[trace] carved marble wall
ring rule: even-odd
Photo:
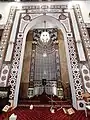
[[[19,88],[20,84],[21,76],[23,65],[24,52],[25,52],[26,37],[29,30],[42,19],[47,19],[57,26],[58,29],[61,29],[62,32],[64,37],[65,49],[67,59],[70,84],[72,93],[72,102],[73,106],[77,109],[84,109],[84,100],[83,102],[81,95],[83,91],[89,89],[90,86],[86,86],[89,81],[87,83],[87,79],[83,73],[84,69],[84,68],[89,70],[90,64],[90,43],[88,35],[85,24],[83,20],[79,5],[76,5],[72,7],[70,11],[68,11],[68,9],[67,5],[49,5],[51,6],[45,5],[35,5],[29,6],[31,5],[25,6],[23,4],[22,9],[20,9],[15,7],[11,7],[9,16],[6,24],[4,30],[0,46],[0,67],[1,71],[0,78],[0,85],[2,86],[11,85],[11,89],[10,90],[11,92],[9,98],[13,100],[14,100],[14,106],[16,106],[17,105]],[[75,24],[74,24],[73,20],[75,20],[77,24],[78,27],[74,28]],[[80,54],[82,50],[83,55],[83,59],[80,55]],[[83,85],[83,81],[87,88],[84,89]],[[85,83],[82,78],[86,79]],[[76,32],[77,33],[77,37],[75,37]],[[79,35],[78,31],[80,31]]]

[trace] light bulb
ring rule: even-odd
[[[45,51],[43,54],[43,57],[47,57],[47,53]]]

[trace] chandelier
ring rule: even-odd
[[[50,38],[50,36],[48,32],[46,31],[45,31],[41,33],[40,40],[44,43],[45,43],[49,42]],[[44,28],[46,28],[46,21],[44,21]]]
[[[40,38],[40,39],[43,43],[47,43],[50,39],[49,33],[45,31],[46,32],[42,32]]]

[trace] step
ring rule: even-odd
[[[39,105],[41,104],[37,105],[32,105],[35,107],[51,107],[51,105],[45,104]],[[55,107],[72,107],[72,105],[52,105]],[[31,106],[27,104],[25,104],[27,105],[23,104],[19,104],[18,107],[25,107],[29,108]]]

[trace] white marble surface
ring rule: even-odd
[[[80,61],[86,61],[86,60],[83,47],[82,44],[82,42],[78,43],[79,42],[76,43],[77,47],[78,53]]]
[[[86,108],[90,110],[90,105],[86,105]]]
[[[9,42],[6,54],[5,61],[11,61],[12,54],[15,40],[17,28],[20,14],[20,12],[17,12],[16,15],[13,26],[11,33]]]
[[[79,31],[77,23],[73,9],[70,11],[72,22],[73,27],[75,38],[76,44],[79,57],[79,60],[82,61],[86,61],[86,60],[83,48],[82,43],[82,42]]]

